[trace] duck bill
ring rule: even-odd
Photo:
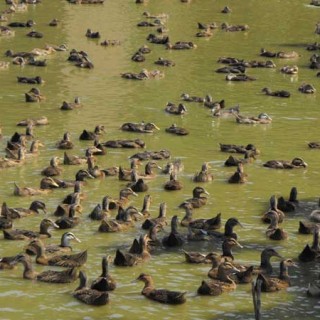
[[[61,228],[54,222],[53,221],[52,225],[54,228],[59,229]]]
[[[239,242],[234,239],[237,246],[237,247],[242,248],[244,247],[239,243]]]

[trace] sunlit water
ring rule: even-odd
[[[67,44],[70,49],[85,50],[96,67],[92,70],[80,69],[67,62],[68,52],[57,52],[48,57],[48,66],[44,68],[10,65],[9,70],[0,70],[0,92],[1,124],[4,136],[1,142],[2,151],[13,132],[25,130],[14,126],[19,120],[47,115],[51,125],[35,128],[35,134],[45,145],[38,157],[28,160],[24,166],[0,171],[0,200],[16,207],[27,207],[33,199],[13,197],[12,193],[14,180],[20,185],[38,187],[41,170],[48,165],[52,155],[63,156],[63,151],[56,149],[55,144],[67,130],[71,132],[75,147],[69,154],[82,154],[91,143],[77,140],[83,129],[92,130],[97,123],[105,124],[107,133],[100,140],[140,137],[145,140],[148,150],[170,149],[173,158],[181,158],[186,168],[179,176],[184,186],[182,190],[171,193],[163,191],[163,184],[170,178],[162,174],[148,183],[152,199],[151,212],[156,217],[161,202],[168,203],[168,219],[177,214],[181,219],[185,213],[177,207],[184,199],[189,198],[195,185],[190,179],[206,160],[210,162],[215,178],[213,182],[203,185],[210,194],[206,206],[194,212],[195,217],[211,217],[221,211],[223,223],[230,217],[238,217],[245,227],[236,229],[243,248],[235,251],[236,260],[248,264],[259,264],[261,250],[267,246],[274,246],[282,256],[296,259],[306,243],[311,243],[312,237],[297,234],[298,222],[317,206],[320,170],[318,150],[309,150],[306,142],[319,140],[319,94],[307,95],[299,93],[298,88],[304,81],[319,87],[316,71],[308,68],[311,52],[304,50],[307,44],[319,41],[313,30],[319,18],[319,8],[309,6],[307,1],[248,0],[239,2],[225,1],[193,0],[188,5],[176,0],[149,1],[145,4],[136,5],[133,0],[109,0],[103,5],[71,5],[66,1],[43,0],[41,4],[27,7],[29,11],[8,15],[10,21],[36,20],[35,30],[44,32],[44,39],[31,39],[25,36],[29,29],[17,29],[15,37],[0,37],[0,50],[26,51],[49,44]],[[110,273],[117,279],[118,288],[110,294],[110,305],[98,308],[82,305],[70,295],[78,284],[58,285],[23,280],[21,265],[15,271],[0,271],[0,313],[2,319],[103,319],[149,319],[153,318],[172,319],[254,319],[250,285],[239,285],[236,291],[216,297],[200,297],[195,292],[211,267],[185,264],[181,249],[167,251],[163,249],[156,252],[150,262],[131,268],[110,267]],[[84,192],[82,223],[72,230],[83,242],[73,246],[75,252],[88,248],[88,261],[84,269],[91,280],[100,274],[101,257],[106,254],[114,255],[117,248],[127,249],[133,239],[141,234],[140,223],[130,231],[116,234],[97,233],[99,222],[89,220],[88,215],[105,194],[116,197],[125,184],[114,177],[87,181]],[[290,271],[293,286],[284,292],[262,295],[262,311],[264,319],[306,318],[311,319],[319,317],[319,300],[306,298],[307,283],[318,277],[318,264],[300,264],[298,268]],[[168,101],[179,103],[182,92],[200,96],[211,94],[215,100],[225,99],[227,107],[239,104],[243,114],[253,116],[265,111],[274,119],[271,125],[244,126],[236,124],[234,119],[212,118],[209,109],[195,103],[186,103],[189,112],[183,117],[165,114],[164,107]],[[265,226],[259,218],[267,208],[271,194],[287,196],[292,186],[297,186],[300,199],[308,209],[292,214],[282,225],[289,234],[289,240],[278,242],[271,241],[265,238]],[[259,55],[261,47],[271,51],[297,51],[301,56],[294,60],[273,59],[277,67],[273,69],[247,69],[247,74],[257,77],[257,81],[240,83],[224,81],[225,75],[213,72],[222,64],[217,62],[219,57],[227,56],[250,60],[263,60]],[[226,181],[235,169],[222,166],[228,155],[219,151],[219,142],[241,144],[253,143],[262,151],[256,162],[245,167],[249,182],[242,185],[229,185]],[[155,33],[154,28],[139,28],[135,25],[144,19],[142,13],[147,10],[153,14],[165,12],[169,15],[166,23],[171,41],[195,41],[198,49],[183,51],[169,51],[162,46],[147,43],[146,38],[149,33]],[[157,287],[188,291],[186,304],[174,307],[155,303],[141,296],[142,283],[131,283],[142,272],[153,274]],[[43,103],[25,104],[23,95],[31,86],[18,84],[15,76],[22,76],[42,76],[46,82],[40,88],[46,99]],[[249,24],[250,29],[245,32],[225,32],[217,28],[210,38],[196,38],[197,22],[212,23]],[[261,167],[264,162],[271,159],[291,159],[296,156],[302,157],[309,165],[307,169],[287,171],[271,170]],[[103,168],[115,165],[129,166],[128,158],[137,150],[108,149],[107,155],[98,158],[98,166]],[[138,122],[143,120],[157,123],[161,130],[153,134],[123,133],[119,128],[123,122]],[[119,75],[124,72],[139,72],[142,68],[163,70],[166,76],[161,80],[133,81],[122,79]],[[50,218],[61,199],[71,190],[54,190],[50,195],[38,197],[46,202]],[[0,256],[13,255],[23,250],[25,242],[1,240]],[[293,95],[288,100],[264,96],[260,90],[265,87],[287,90]],[[152,50],[144,63],[131,62],[131,56],[142,44],[147,44]],[[37,230],[42,215],[15,221],[14,227]],[[63,100],[71,101],[78,95],[84,104],[83,108],[68,112],[59,111]],[[172,136],[164,131],[173,123],[188,128],[191,135],[184,137]],[[184,249],[201,251],[220,250],[220,244],[185,244]],[[297,64],[300,73],[294,76],[282,75],[279,70],[282,66]],[[177,63],[173,68],[159,67],[153,63],[160,57],[171,59]],[[79,168],[63,166],[62,178],[72,179]],[[89,40],[84,36],[88,27],[102,34],[101,40]],[[105,39],[121,40],[121,46],[103,48],[99,42]],[[54,230],[50,242],[58,243],[64,230]],[[141,194],[130,203],[140,208],[145,195]],[[49,27],[48,22],[55,17],[62,21],[57,28]],[[233,12],[227,15],[219,12],[227,4]],[[273,265],[278,273],[278,261],[274,258]],[[44,270],[42,266],[34,266],[38,272]],[[7,8],[3,1],[0,5],[1,10]],[[0,60],[12,61],[3,56]],[[165,166],[167,160],[158,163]]]

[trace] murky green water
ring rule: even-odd
[[[0,171],[0,201],[6,201],[10,207],[28,206],[34,198],[17,198],[12,195],[14,180],[20,185],[38,187],[41,178],[40,173],[54,155],[62,156],[64,152],[54,147],[65,131],[70,131],[76,148],[70,154],[82,154],[91,143],[77,140],[83,129],[92,130],[97,123],[105,124],[107,133],[100,140],[141,137],[146,142],[147,150],[170,149],[173,158],[181,158],[185,166],[185,171],[178,176],[185,188],[170,194],[162,189],[169,176],[161,175],[148,183],[152,201],[151,212],[157,216],[160,202],[168,203],[168,217],[178,214],[182,219],[184,212],[176,207],[190,195],[195,185],[190,179],[204,161],[210,161],[215,180],[203,186],[210,192],[208,204],[195,212],[195,217],[210,217],[221,211],[223,223],[230,217],[238,217],[246,228],[238,229],[239,240],[244,248],[235,252],[236,261],[258,264],[261,250],[269,245],[274,246],[282,256],[296,258],[306,243],[310,243],[312,237],[297,234],[298,221],[304,218],[304,214],[298,212],[289,217],[282,225],[290,233],[287,241],[273,242],[265,238],[266,225],[261,223],[260,216],[268,206],[268,200],[272,194],[287,196],[291,187],[297,186],[300,200],[307,201],[311,211],[317,205],[319,182],[319,151],[308,149],[307,142],[319,140],[319,94],[303,95],[297,89],[305,81],[317,87],[316,71],[308,68],[311,53],[305,50],[305,45],[319,40],[313,29],[319,18],[319,8],[309,6],[307,1],[248,0],[239,2],[227,1],[192,0],[190,4],[167,0],[157,1],[149,0],[147,4],[137,5],[132,1],[109,0],[103,5],[71,5],[66,1],[43,0],[41,4],[28,7],[28,11],[9,15],[9,21],[25,21],[31,18],[36,21],[35,30],[45,33],[43,39],[30,39],[24,35],[30,30],[17,28],[15,38],[0,37],[1,55],[7,50],[24,51],[43,47],[47,44],[67,44],[70,49],[85,50],[96,67],[92,70],[80,69],[67,62],[68,52],[58,52],[48,57],[48,66],[44,68],[10,65],[9,69],[0,71],[0,122],[4,136],[0,143],[2,151],[13,132],[25,130],[14,125],[20,120],[46,115],[51,125],[35,128],[35,134],[45,145],[38,157],[28,160],[24,166]],[[96,309],[79,303],[70,295],[78,284],[60,285],[38,283],[22,279],[22,269],[0,272],[0,307],[2,319],[90,319],[115,318],[148,319],[153,318],[172,319],[178,316],[183,319],[253,319],[250,285],[239,285],[236,291],[216,297],[201,297],[196,295],[197,288],[206,276],[209,266],[186,265],[181,250],[162,251],[156,253],[148,263],[131,268],[110,267],[110,273],[117,279],[118,289],[110,294],[110,304]],[[104,195],[118,196],[119,191],[125,184],[114,177],[89,181],[83,189],[87,196],[83,203],[82,223],[72,230],[83,242],[74,246],[74,252],[88,248],[89,255],[85,270],[91,280],[100,274],[101,257],[105,254],[114,255],[117,247],[126,249],[141,232],[140,225],[127,232],[115,234],[97,233],[99,222],[89,220],[88,214]],[[299,269],[291,270],[293,286],[286,291],[262,296],[263,319],[304,318],[319,318],[319,302],[306,297],[307,283],[318,277],[318,266],[313,264],[299,265]],[[183,117],[165,114],[164,107],[168,101],[178,103],[182,92],[200,96],[211,94],[215,100],[225,99],[227,107],[239,104],[242,114],[253,115],[266,112],[274,119],[271,125],[244,126],[236,124],[234,119],[211,118],[210,109],[191,103],[186,103],[189,112]],[[248,69],[247,74],[255,76],[258,81],[239,83],[226,83],[224,76],[213,71],[222,65],[217,62],[219,57],[228,56],[249,60],[260,60],[259,53],[262,47],[272,51],[297,51],[301,56],[294,60],[273,59],[276,69]],[[171,41],[194,41],[198,46],[196,50],[170,51],[159,45],[148,44],[152,51],[141,64],[131,62],[131,56],[141,45],[147,44],[146,37],[154,28],[139,28],[135,25],[143,19],[142,12],[147,10],[154,14],[164,12],[170,15],[166,23]],[[256,162],[245,167],[249,182],[242,185],[229,185],[226,181],[235,169],[222,166],[228,155],[219,151],[219,142],[241,144],[253,143],[262,151]],[[131,283],[141,272],[151,273],[154,277],[157,287],[188,291],[188,301],[185,305],[172,307],[151,302],[140,295],[142,283]],[[46,82],[39,87],[46,98],[43,103],[25,104],[23,95],[31,86],[16,83],[16,76],[28,76],[41,75]],[[248,24],[250,28],[247,32],[227,32],[217,29],[209,39],[195,37],[198,22],[213,23]],[[281,171],[264,169],[261,164],[270,159],[290,159],[301,156],[310,165],[304,170]],[[128,159],[136,150],[108,149],[107,155],[98,158],[98,165],[103,168],[115,165],[129,166]],[[123,122],[138,122],[143,120],[154,122],[162,129],[158,133],[141,135],[122,132],[119,128]],[[119,77],[122,72],[138,72],[143,68],[165,71],[165,77],[159,80],[129,81]],[[49,195],[38,197],[46,202],[50,217],[58,204],[71,189],[56,190]],[[84,36],[87,28],[100,32],[103,39],[121,40],[121,46],[105,48],[99,45],[100,40],[89,40]],[[26,243],[1,240],[0,256],[12,255],[21,251]],[[287,90],[293,95],[288,99],[278,99],[260,94],[263,87]],[[15,221],[15,228],[37,229],[43,215]],[[76,95],[80,97],[85,107],[69,112],[59,111],[63,100],[72,101]],[[164,131],[173,123],[188,128],[191,135],[183,137],[169,135]],[[291,76],[280,74],[280,67],[295,64],[299,67],[299,75]],[[159,67],[153,63],[160,57],[171,59],[177,63],[173,68]],[[209,243],[200,248],[198,244],[187,244],[185,250],[198,249],[205,252],[218,245]],[[78,168],[64,166],[62,178],[73,179]],[[57,28],[49,27],[48,22],[55,17],[62,22]],[[63,231],[54,230],[52,242],[58,243]],[[141,208],[143,198],[141,194],[130,203]],[[219,13],[226,4],[234,11],[227,15]],[[0,11],[8,7],[1,2]],[[273,261],[276,271],[279,261]],[[36,266],[37,271],[42,271],[44,267]],[[0,60],[11,61],[3,56]]]

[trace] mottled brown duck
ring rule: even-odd
[[[183,208],[187,202],[191,204],[193,208],[199,208],[206,204],[207,202],[207,198],[203,196],[200,195],[205,194],[209,195],[209,193],[202,187],[195,187],[193,190],[193,197],[184,201],[184,202],[179,205],[180,208]]]
[[[108,260],[110,260],[110,256],[106,257],[105,255],[102,259],[102,272],[100,276],[96,279],[92,281],[90,288],[95,290],[102,291],[111,291],[115,290],[116,286],[116,282],[114,278],[109,274],[108,265]]]
[[[163,227],[167,225],[167,219],[166,215],[167,209],[167,204],[164,202],[160,204],[159,209],[159,213],[158,217],[154,218],[149,218],[145,220],[142,224],[142,229],[147,230],[156,225],[160,225]]]

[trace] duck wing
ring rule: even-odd
[[[184,303],[186,300],[185,296],[187,292],[172,291],[164,289],[154,289],[154,290],[149,293],[148,293],[147,297],[151,299],[162,303],[175,304]]]
[[[84,251],[77,254],[67,255],[61,255],[55,256],[53,257],[48,260],[48,264],[51,265],[65,267],[69,267],[82,266],[87,260],[87,250]]]
[[[62,271],[57,271],[51,270],[45,271],[37,275],[36,279],[39,281],[45,282],[56,283],[70,283],[75,281],[78,277],[78,273],[76,268],[69,268],[69,269]]]

